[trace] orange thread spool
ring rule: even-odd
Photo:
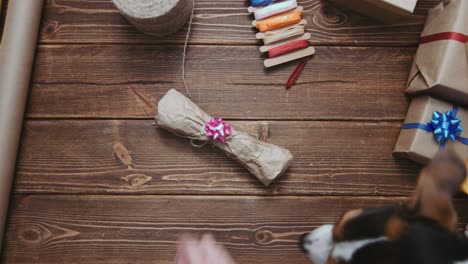
[[[257,22],[256,26],[259,31],[264,32],[276,29],[290,25],[295,24],[301,21],[302,15],[303,10],[295,10],[284,13],[276,15],[266,19],[258,21]]]
[[[308,47],[308,41],[306,40],[296,40],[271,49],[268,52],[268,57],[271,58],[277,57],[284,54]]]

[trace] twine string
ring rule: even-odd
[[[192,147],[198,148],[202,148],[203,147],[209,143],[209,140],[205,141],[193,139],[191,139],[190,142]]]
[[[185,72],[185,66],[187,50],[188,46],[188,42],[191,31],[192,22],[194,14],[195,4],[195,0],[192,0],[192,7],[191,16],[190,16],[188,29],[186,35],[183,52],[182,61],[182,77],[183,85],[189,98],[192,98],[192,96],[188,88],[186,83]]]

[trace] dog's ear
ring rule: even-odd
[[[457,222],[457,215],[453,205],[452,198],[455,193],[459,191],[462,183],[466,176],[466,168],[464,163],[452,150],[445,150],[437,155],[430,164],[421,171],[415,193],[410,199],[408,205],[409,209],[417,214],[430,219],[436,222],[442,227],[451,231],[455,230]]]

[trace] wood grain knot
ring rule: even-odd
[[[43,36],[46,37],[51,38],[49,37],[54,37],[59,30],[59,23],[56,21],[48,21],[43,28],[42,33]]]
[[[18,236],[20,240],[28,244],[39,244],[44,241],[44,239],[47,237],[51,235],[46,232],[44,233],[41,229],[34,226],[28,228],[22,229],[18,232]]]
[[[114,152],[116,156],[122,163],[130,168],[131,168],[132,158],[129,151],[128,151],[126,147],[119,142],[114,144]]]
[[[40,237],[40,233],[35,230],[26,230],[22,233],[21,237],[26,240],[31,241],[38,241]]]
[[[263,245],[268,244],[272,242],[274,237],[272,232],[267,230],[260,230],[255,233],[255,239],[257,244],[259,244]]]
[[[327,25],[333,25],[333,26],[345,24],[348,19],[347,15],[341,11],[330,4],[326,4],[322,5],[319,11],[320,18],[318,21],[323,23]]]
[[[121,179],[129,183],[130,187],[131,187],[134,189],[138,189],[140,188],[152,179],[152,177],[142,174],[132,174],[125,176],[121,177]]]

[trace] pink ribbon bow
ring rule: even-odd
[[[221,118],[217,119],[216,118],[212,118],[204,124],[204,129],[206,136],[215,140],[219,140],[225,143],[228,137],[232,135],[232,128],[230,124],[226,122],[224,122]]]

